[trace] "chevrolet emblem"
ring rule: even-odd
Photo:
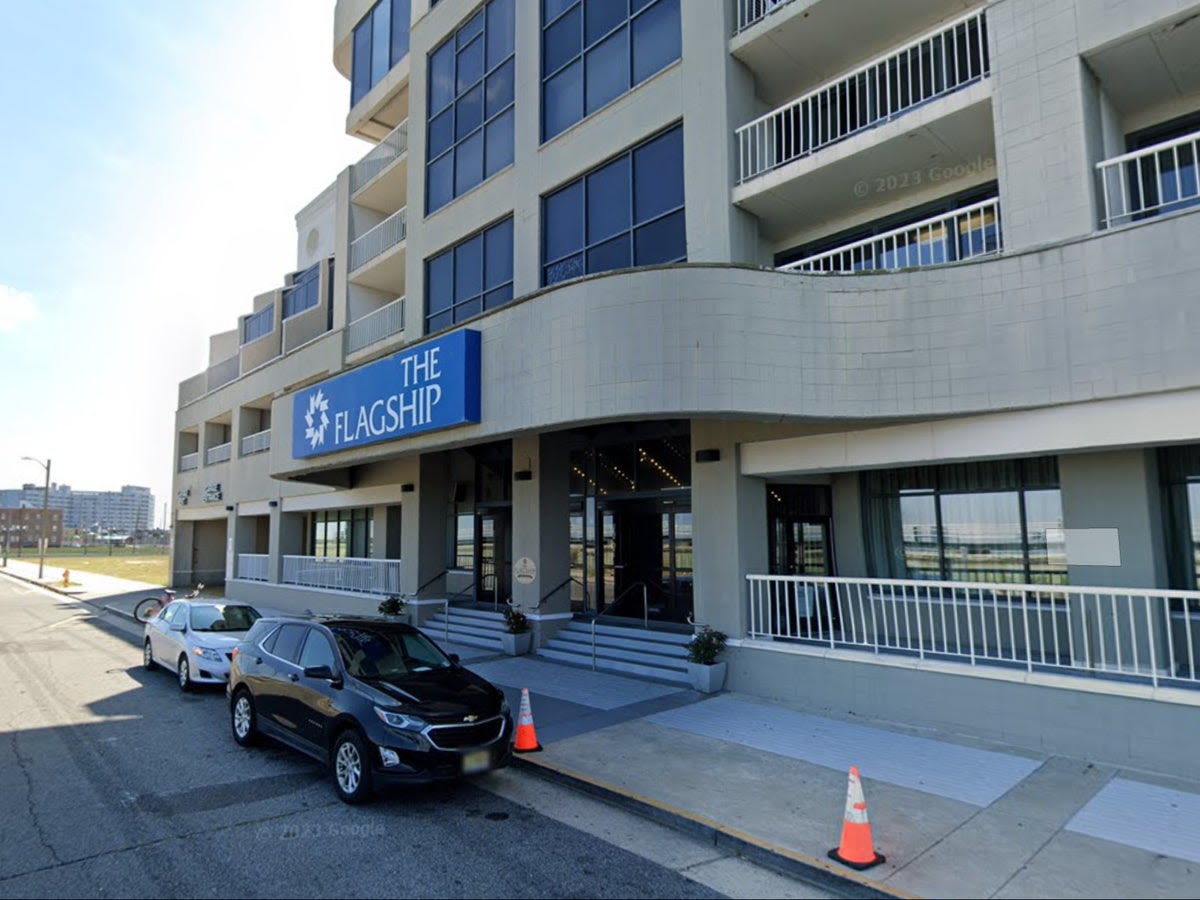
[[[465,716],[463,720],[465,722],[471,723],[476,721],[478,718],[478,716],[474,714],[470,714]]]

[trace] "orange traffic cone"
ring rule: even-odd
[[[519,711],[514,752],[520,753],[541,751],[543,749],[537,739],[532,716],[528,688],[523,687]]]
[[[840,846],[828,852],[829,857],[858,870],[863,870],[884,862],[886,857],[875,852],[859,772],[856,766],[851,766],[849,772],[849,781]]]

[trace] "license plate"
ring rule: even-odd
[[[486,750],[480,750],[467,753],[462,756],[462,767],[464,774],[471,774],[485,771],[490,768],[490,753]]]

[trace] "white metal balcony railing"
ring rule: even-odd
[[[237,578],[246,580],[263,581],[268,581],[268,566],[269,554],[256,554],[238,553],[237,558]]]
[[[269,428],[255,433],[244,436],[241,441],[241,454],[245,456],[265,451],[270,449],[270,444],[271,432]]]
[[[180,456],[179,465],[179,471],[183,472],[195,470],[199,468],[199,452],[184,454]]]
[[[404,120],[358,162],[352,166],[350,176],[350,186],[352,194],[356,192],[407,151],[407,131],[408,121]]]
[[[739,158],[739,184],[759,175],[905,113],[919,105],[969,85],[990,73],[985,13],[980,9],[905,45],[812,92],[737,129],[736,134]]]
[[[406,206],[390,216],[353,241],[350,247],[350,271],[355,270],[405,239],[406,235]]]
[[[1170,212],[1200,203],[1200,179],[1197,174],[1200,161],[1200,131],[1192,133],[1102,161],[1096,165],[1100,178],[1105,211],[1104,226],[1111,227],[1149,216]]]
[[[282,582],[287,584],[361,593],[383,595],[400,594],[401,559],[376,559],[287,555],[283,557],[283,569]]]
[[[781,7],[793,1],[791,0],[737,0],[737,16],[735,34],[745,30]]]
[[[788,576],[751,575],[747,577],[749,592],[749,638],[790,639],[822,646],[959,662],[973,666],[990,665],[1079,676],[1116,678],[1155,686],[1200,687],[1200,592],[1126,588]]]
[[[992,198],[943,215],[933,217],[780,266],[779,271],[834,273],[888,270],[935,265],[998,253],[1002,249],[999,198]]]
[[[205,465],[211,465],[217,463],[228,461],[231,457],[231,451],[232,445],[229,441],[206,449],[205,454]]]
[[[347,325],[344,332],[345,352],[349,354],[403,331],[405,326],[405,298],[401,297],[370,313],[355,320]]]

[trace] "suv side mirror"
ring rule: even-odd
[[[456,653],[451,653],[448,657],[450,661],[454,667],[458,667],[460,664],[460,656]]]
[[[341,681],[328,665],[317,665],[307,667],[303,669],[303,675],[307,678],[330,681],[332,683]]]

